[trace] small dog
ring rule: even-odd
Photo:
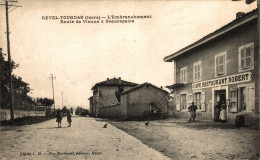
[[[149,121],[144,124],[147,126],[149,125]]]
[[[107,128],[107,124],[106,123],[103,127],[103,128]]]

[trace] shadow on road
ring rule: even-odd
[[[71,128],[69,127],[60,127],[62,128],[56,127],[47,127],[43,128],[36,128],[39,129],[58,129],[67,128]]]

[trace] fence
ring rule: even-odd
[[[14,118],[19,118],[29,116],[45,116],[45,111],[35,111],[37,110],[33,111],[18,110],[14,110]],[[0,120],[2,121],[6,120],[10,120],[11,118],[10,114],[10,110],[8,109],[0,109]]]

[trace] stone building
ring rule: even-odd
[[[154,115],[154,117],[158,115],[159,116],[165,116],[169,113],[167,113],[168,99],[168,92],[149,83],[144,83],[128,90],[123,91],[125,92],[120,93],[120,103],[104,107],[99,110],[100,114],[103,117],[117,118],[122,119],[141,118],[145,116],[145,117],[150,115],[150,116]]]
[[[244,115],[247,124],[259,123],[259,86],[260,67],[259,60],[259,42],[257,28],[257,10],[254,10],[246,14],[239,14],[237,18],[231,22],[212,33],[176,52],[164,58],[164,62],[172,62],[174,65],[174,83],[168,87],[174,91],[176,108],[175,109],[175,115],[183,117],[188,116],[187,108],[188,108],[192,101],[198,106],[198,118],[214,119],[215,111],[215,107],[218,101],[226,103],[226,114],[228,122],[234,123],[236,115]]]
[[[106,79],[108,80],[97,83],[92,87],[93,94],[94,95],[89,98],[90,106],[90,114],[92,114],[94,116],[99,116],[99,108],[119,103],[118,99],[119,95],[119,93],[132,88],[138,85],[138,84],[135,83],[122,80],[121,81],[121,77],[118,78],[114,78],[110,79],[108,78]]]

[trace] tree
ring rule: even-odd
[[[0,94],[0,104],[1,108],[9,108],[9,103],[10,95],[8,90],[10,81],[9,77],[9,73],[10,69],[9,68],[9,64],[7,60],[5,60],[5,56],[7,55],[2,52],[2,48],[0,48]],[[11,61],[11,69],[13,70],[19,66],[18,64],[17,64],[13,61]]]
[[[9,70],[9,65],[8,61],[6,61],[4,57],[7,55],[2,52],[2,48],[0,48],[0,78],[1,86],[8,86],[9,82],[9,74],[10,68]],[[19,65],[20,64],[16,64],[12,59],[11,63],[11,67],[12,71],[18,67]]]
[[[52,99],[46,98],[36,98],[36,104],[39,106],[51,106],[55,103],[54,102]]]

